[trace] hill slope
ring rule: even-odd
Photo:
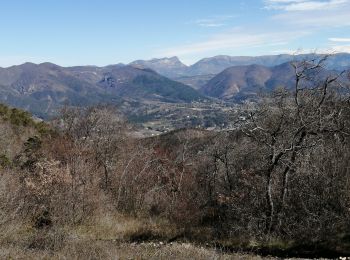
[[[147,99],[174,102],[188,102],[202,98],[203,96],[190,87],[162,76],[151,70],[147,69],[141,69],[130,66],[118,65],[103,67],[86,66],[65,68],[49,63],[36,64],[30,63],[26,63],[22,65],[5,68],[0,68],[0,101],[7,104],[25,109],[39,116],[43,117],[47,115],[55,114],[62,105],[67,104],[78,106],[92,105],[99,103],[118,103],[124,98],[140,101]]]
[[[239,100],[249,98],[255,98],[260,93],[265,93],[273,90],[278,87],[283,87],[290,88],[294,85],[295,79],[294,69],[289,62],[271,68],[269,67],[259,65],[239,66],[235,66],[227,69],[217,75],[201,88],[202,93],[209,96],[222,99],[232,99]],[[319,73],[319,80],[333,72],[325,70]]]

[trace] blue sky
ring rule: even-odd
[[[137,59],[144,59],[177,56],[187,64],[191,64],[202,58],[217,55],[259,55],[315,51],[322,52],[350,52],[350,0],[175,0],[132,0],[126,1],[108,0],[3,0],[0,3],[0,66],[4,67],[29,61],[37,63],[48,61],[64,66],[79,65],[107,65],[121,62],[127,63]]]

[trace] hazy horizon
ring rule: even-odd
[[[147,61],[155,60],[168,59],[177,58],[180,62],[189,67],[207,58],[213,58],[222,56],[239,57],[260,57],[269,56],[290,55],[315,54],[322,55],[329,55],[330,53],[322,52],[301,52],[295,51],[294,53],[290,53],[270,54],[265,54],[253,56],[254,55],[235,55],[233,56],[224,54],[220,54],[208,57],[202,57],[192,63],[186,63],[178,57],[177,56],[167,57],[151,58],[145,60]],[[88,66],[95,67],[104,67],[121,64],[126,65],[136,61],[141,60],[142,59],[138,59],[136,60],[132,60],[128,62],[124,63],[118,61],[114,63],[98,65],[92,64],[80,64],[66,65],[68,66],[63,65],[50,61],[35,62],[29,61],[25,61],[17,64],[13,64],[9,66],[0,66],[2,68],[9,68],[13,66],[19,66],[28,63],[32,63],[38,65],[46,63],[51,63],[57,65],[61,67],[78,67],[83,66],[90,67]],[[339,52],[338,54],[347,53],[349,52]],[[331,54],[335,54],[337,53],[331,53]]]

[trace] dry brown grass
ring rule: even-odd
[[[13,246],[6,247],[2,247],[0,251],[0,258],[3,259],[248,259],[256,260],[261,259],[269,259],[257,256],[242,254],[226,254],[214,249],[208,249],[190,244],[186,243],[174,243],[165,245],[161,245],[156,243],[145,243],[139,244],[131,243],[117,243],[109,241],[88,241],[90,240],[80,241],[78,240],[68,244],[65,247],[58,251],[25,249]]]
[[[134,218],[120,214],[114,213],[115,214],[105,213],[100,215],[100,217],[96,217],[72,229],[71,227],[66,227],[69,231],[70,234],[81,239],[107,240],[124,241],[128,241],[139,235],[146,234],[152,235],[159,240],[164,240],[177,236],[179,231],[174,225],[172,225],[167,221],[163,219],[152,218],[144,219]]]
[[[262,259],[261,257],[242,254],[228,254],[216,249],[199,246],[188,243],[183,243],[179,242],[169,243],[163,242],[179,234],[177,230],[164,220],[137,219],[117,214],[110,214],[106,213],[100,217],[88,221],[78,226],[52,227],[48,229],[37,230],[33,228],[27,223],[18,223],[5,225],[1,226],[0,233],[0,259]],[[145,242],[132,242],[132,240],[137,240],[138,237],[149,241]]]

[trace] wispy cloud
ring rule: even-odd
[[[303,48],[305,52],[318,52],[322,53],[337,52],[349,52],[350,38],[344,37],[327,38],[331,35],[322,34],[324,31],[343,28],[350,27],[350,0],[261,0],[268,15],[258,22],[247,26],[241,26],[234,29],[218,32],[203,40],[194,41],[190,43],[173,46],[156,51],[155,56],[180,56],[183,60],[193,61],[196,57],[223,54],[231,54],[236,53],[241,56],[244,53],[260,54],[267,53],[295,53],[297,48]],[[202,27],[222,27],[232,19],[232,15],[225,17],[212,17],[205,19],[200,19],[190,22]],[[316,37],[319,40],[312,42],[312,37]]]
[[[203,19],[198,19],[194,21],[190,22],[191,23],[201,27],[221,27],[227,25],[229,21],[230,20],[236,16],[230,15],[218,15],[220,16],[215,16]]]
[[[277,20],[282,23],[286,26],[298,26],[299,28],[318,29],[322,30],[327,28],[340,27],[345,27],[350,26],[350,21],[349,17],[350,11],[350,0],[338,0],[337,2],[338,4],[337,9],[334,1],[323,2],[323,4],[333,4],[333,8],[327,8],[311,9],[307,10],[290,12],[285,10],[279,13],[272,16],[271,19],[273,20]],[[277,1],[283,1],[281,0],[274,0]]]
[[[323,51],[312,49],[302,49],[298,48],[300,49],[279,49],[271,51],[269,52],[272,54],[282,54],[297,55],[301,54],[316,53],[324,53]]]
[[[213,36],[205,41],[197,42],[185,45],[177,46],[171,48],[160,50],[157,55],[164,56],[180,56],[189,55],[208,52],[213,51],[217,52],[237,50],[244,48],[251,48],[265,46],[274,46],[283,45],[287,44],[289,40],[294,39],[300,37],[306,33],[299,31],[262,33],[246,32],[240,30],[236,30],[222,34],[218,34]]]
[[[334,46],[329,49],[331,50],[330,53],[350,53],[350,45],[343,45],[339,46]]]
[[[333,45],[335,46],[330,46],[322,48],[316,49],[300,49],[296,50],[290,49],[280,49],[273,51],[269,52],[272,54],[291,54],[289,55],[302,54],[314,53],[321,54],[326,54],[345,53],[350,53],[350,45]]]
[[[327,10],[331,9],[338,8],[349,2],[349,0],[332,0],[324,1],[304,0],[265,0],[265,8],[268,9],[280,10],[289,11],[302,11],[323,10]]]
[[[332,52],[339,53],[350,53],[350,38],[343,38],[337,37],[335,38],[329,38],[328,40],[333,43],[332,44],[330,48]],[[339,44],[347,44],[345,45],[337,45]]]
[[[269,53],[273,54],[285,54],[296,55],[313,53],[316,54],[331,54],[336,53],[341,51],[336,51],[335,48],[331,48],[329,47],[327,48],[319,48],[315,49],[311,48],[303,49],[305,48],[291,49],[280,49],[274,50]]]
[[[225,25],[224,23],[215,22],[215,21],[208,19],[202,19],[195,21],[195,24],[199,25],[197,26],[206,27],[221,27]]]
[[[350,44],[350,38],[329,38],[329,41],[334,42],[349,42]]]

